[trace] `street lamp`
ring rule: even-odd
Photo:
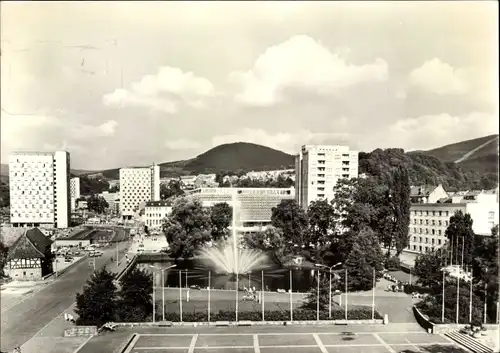
[[[160,268],[150,265],[151,269],[157,270],[161,272],[161,276],[162,282],[161,280],[162,292],[162,321],[165,321],[165,308],[164,287],[164,271],[178,266],[175,264],[165,268]],[[155,306],[156,308],[155,301],[155,289],[154,282],[155,284],[154,277],[154,271],[153,274],[153,322],[155,322]]]
[[[337,264],[331,266],[327,266],[322,264],[315,264],[316,267],[323,268],[328,268],[329,272],[329,319],[331,319],[331,308],[332,288],[332,269],[338,266],[342,265],[342,262],[338,262]]]

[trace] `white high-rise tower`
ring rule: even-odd
[[[154,164],[152,166],[148,167],[124,168],[120,169],[120,213],[124,219],[131,219],[139,209],[141,205],[145,205],[146,202],[151,201],[160,201],[160,167]]]
[[[295,158],[295,184],[296,200],[303,209],[307,209],[309,205],[312,201],[325,199],[329,200],[333,200],[334,196],[334,188],[338,181],[343,178],[349,179],[358,177],[358,152],[350,150],[348,146],[332,145],[303,145],[300,152]]]
[[[67,228],[70,223],[70,191],[69,182],[70,154],[66,151],[57,151],[55,152],[16,152],[11,155],[9,161],[10,207],[10,219],[13,227],[33,226],[49,228]]]

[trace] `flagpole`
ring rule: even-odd
[[[290,281],[290,321],[293,321],[293,301],[292,292],[293,294],[292,285],[292,272],[291,268],[289,273]]]
[[[456,308],[456,324],[460,323],[459,322],[459,295],[460,275],[461,274],[457,273],[457,291]]]
[[[239,281],[239,277],[237,272],[236,275],[236,304],[235,317],[235,321],[238,322],[238,317],[239,295],[238,291]]]
[[[345,272],[345,320],[349,319],[348,318],[348,301],[347,297],[348,285],[348,271],[346,267]]]
[[[471,268],[470,277],[470,295],[469,312],[469,322],[472,322],[472,297],[473,293],[472,276],[472,270]]]
[[[179,297],[180,315],[180,320],[182,323],[182,310],[183,312],[182,303],[182,270],[179,270]]]
[[[373,268],[373,280],[372,297],[372,320],[374,320],[375,314],[375,291],[376,283],[375,272],[375,268]]]
[[[261,299],[262,317],[262,321],[265,321],[264,312],[264,273],[262,269],[261,274]]]
[[[318,268],[317,273],[318,271],[317,278],[317,321],[319,321],[319,301],[320,285],[320,281],[319,274],[320,272]]]
[[[444,323],[445,313],[445,272],[443,268],[443,280],[442,297],[442,323]]]
[[[211,271],[209,271],[208,274],[208,306],[207,304],[208,312],[208,320],[206,321],[210,322],[210,311],[211,291],[210,289],[211,285]]]
[[[154,324],[155,322],[155,306],[156,308],[155,299],[155,272],[153,269],[152,273],[153,291],[153,296],[152,294],[153,300],[153,316],[152,320]]]

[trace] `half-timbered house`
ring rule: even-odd
[[[52,264],[53,258],[51,250],[52,241],[47,237],[37,228],[26,229],[26,230],[9,249],[5,273],[14,280],[23,281],[27,281],[40,280],[46,275],[50,274],[52,270]]]

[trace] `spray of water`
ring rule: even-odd
[[[266,256],[262,251],[240,248],[239,236],[236,225],[236,221],[238,217],[236,197],[233,191],[232,200],[232,223],[231,236],[229,240],[220,246],[216,246],[205,249],[201,251],[200,258],[206,261],[211,262],[217,272],[231,274],[242,274],[250,272],[255,269],[266,259]]]

